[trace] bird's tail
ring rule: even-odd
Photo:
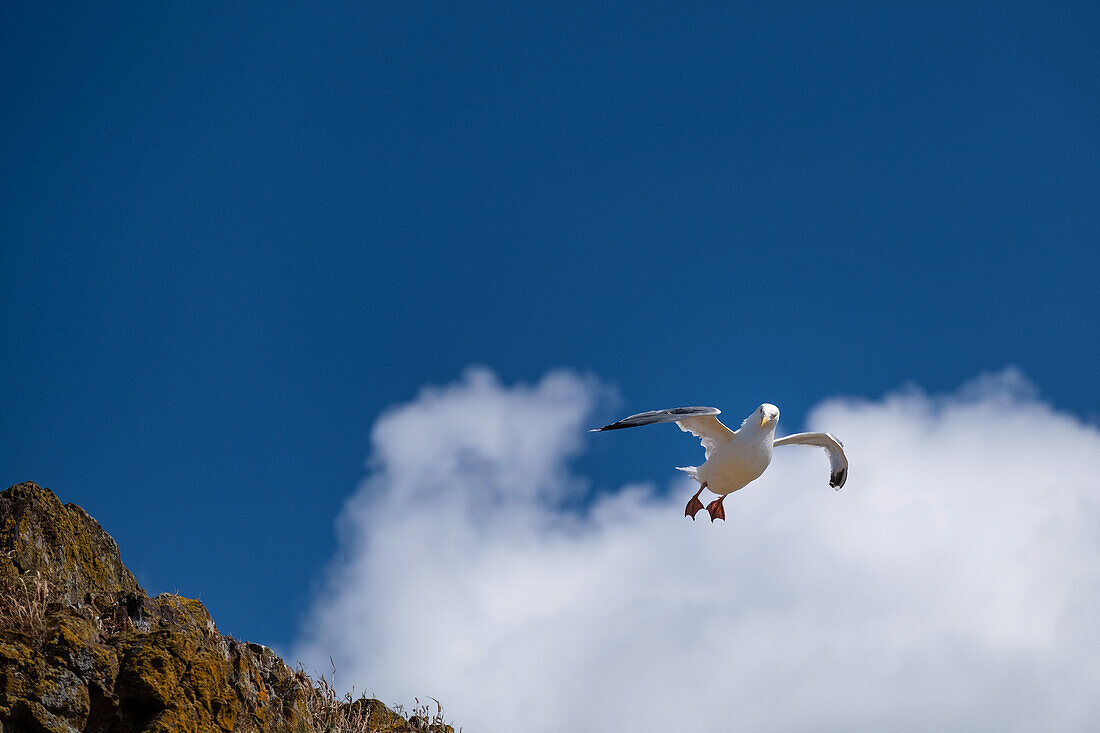
[[[699,467],[690,466],[685,467],[676,467],[676,469],[684,472],[690,475],[690,476],[698,481],[699,479],[697,473]]]

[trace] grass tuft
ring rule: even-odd
[[[307,700],[308,718],[296,733],[377,733],[381,731],[408,733],[451,733],[454,729],[445,722],[442,705],[432,697],[434,707],[415,698],[416,703],[412,710],[407,711],[400,705],[393,706],[391,710],[379,701],[363,697],[355,698],[353,692],[338,694],[335,688],[336,667],[330,657],[332,668],[330,677],[322,675],[313,683],[312,692]],[[394,727],[399,721],[397,716],[407,719],[407,724]]]
[[[33,638],[41,638],[46,631],[48,606],[52,600],[50,582],[37,570],[33,573],[19,574],[14,572],[0,574],[0,628],[24,634]]]
[[[393,710],[403,717],[407,717],[410,725],[414,731],[436,732],[445,730],[449,727],[443,716],[443,708],[440,702],[434,698],[428,697],[434,704],[435,709],[433,713],[429,704],[420,702],[419,698],[414,698],[415,706],[407,714],[402,705],[396,705]]]

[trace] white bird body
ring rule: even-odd
[[[780,413],[774,405],[764,403],[744,421],[738,431],[732,431],[717,419],[720,410],[712,407],[686,407],[640,413],[595,430],[600,432],[663,422],[675,422],[680,429],[699,437],[705,452],[705,462],[699,467],[679,467],[699,482],[700,488],[688,503],[686,514],[691,517],[703,507],[697,498],[704,488],[721,497],[706,507],[712,519],[725,518],[722,503],[725,496],[742,488],[760,476],[771,463],[774,447],[792,444],[814,445],[825,449],[830,461],[830,485],[839,490],[846,481],[848,465],[842,444],[829,433],[799,433],[776,440],[774,436]]]
[[[738,490],[757,478],[767,469],[772,459],[772,440],[754,440],[757,436],[750,435],[738,430],[732,440],[718,447],[714,454],[693,472],[688,471],[715,494],[725,495]]]

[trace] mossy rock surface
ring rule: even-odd
[[[2,572],[23,574],[36,570],[56,585],[55,594],[58,600],[69,605],[96,605],[102,610],[114,606],[120,596],[145,596],[144,592],[121,560],[119,549],[113,538],[81,508],[74,504],[62,505],[54,493],[31,482],[14,485],[0,494],[0,549],[4,554]]]
[[[308,731],[308,700],[318,694],[307,676],[294,670],[268,648],[221,635],[202,602],[167,593],[150,599],[122,562],[118,546],[91,516],[74,504],[63,505],[51,491],[27,481],[0,492],[0,591],[6,614],[0,614],[0,733],[89,733],[250,731]],[[361,700],[352,705],[367,705],[378,733],[422,730],[376,700]]]

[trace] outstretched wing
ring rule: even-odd
[[[636,414],[600,428],[594,429],[590,432],[621,429],[665,422],[675,422],[684,431],[699,437],[709,459],[716,446],[731,441],[735,433],[719,421],[716,416],[721,412],[718,408],[694,406],[652,411]]]
[[[688,418],[676,421],[681,430],[688,432],[699,438],[705,452],[705,459],[709,460],[717,447],[732,440],[736,433],[722,423],[713,414]]]
[[[838,490],[845,484],[848,468],[848,463],[841,442],[829,433],[799,433],[774,440],[773,447],[796,444],[823,447],[829,457],[831,469],[830,478],[830,486]]]
[[[722,413],[718,408],[710,407],[692,406],[694,407],[682,407],[644,412],[630,416],[611,424],[590,430],[590,432],[613,430],[666,422],[677,422],[694,416],[712,416]]]

